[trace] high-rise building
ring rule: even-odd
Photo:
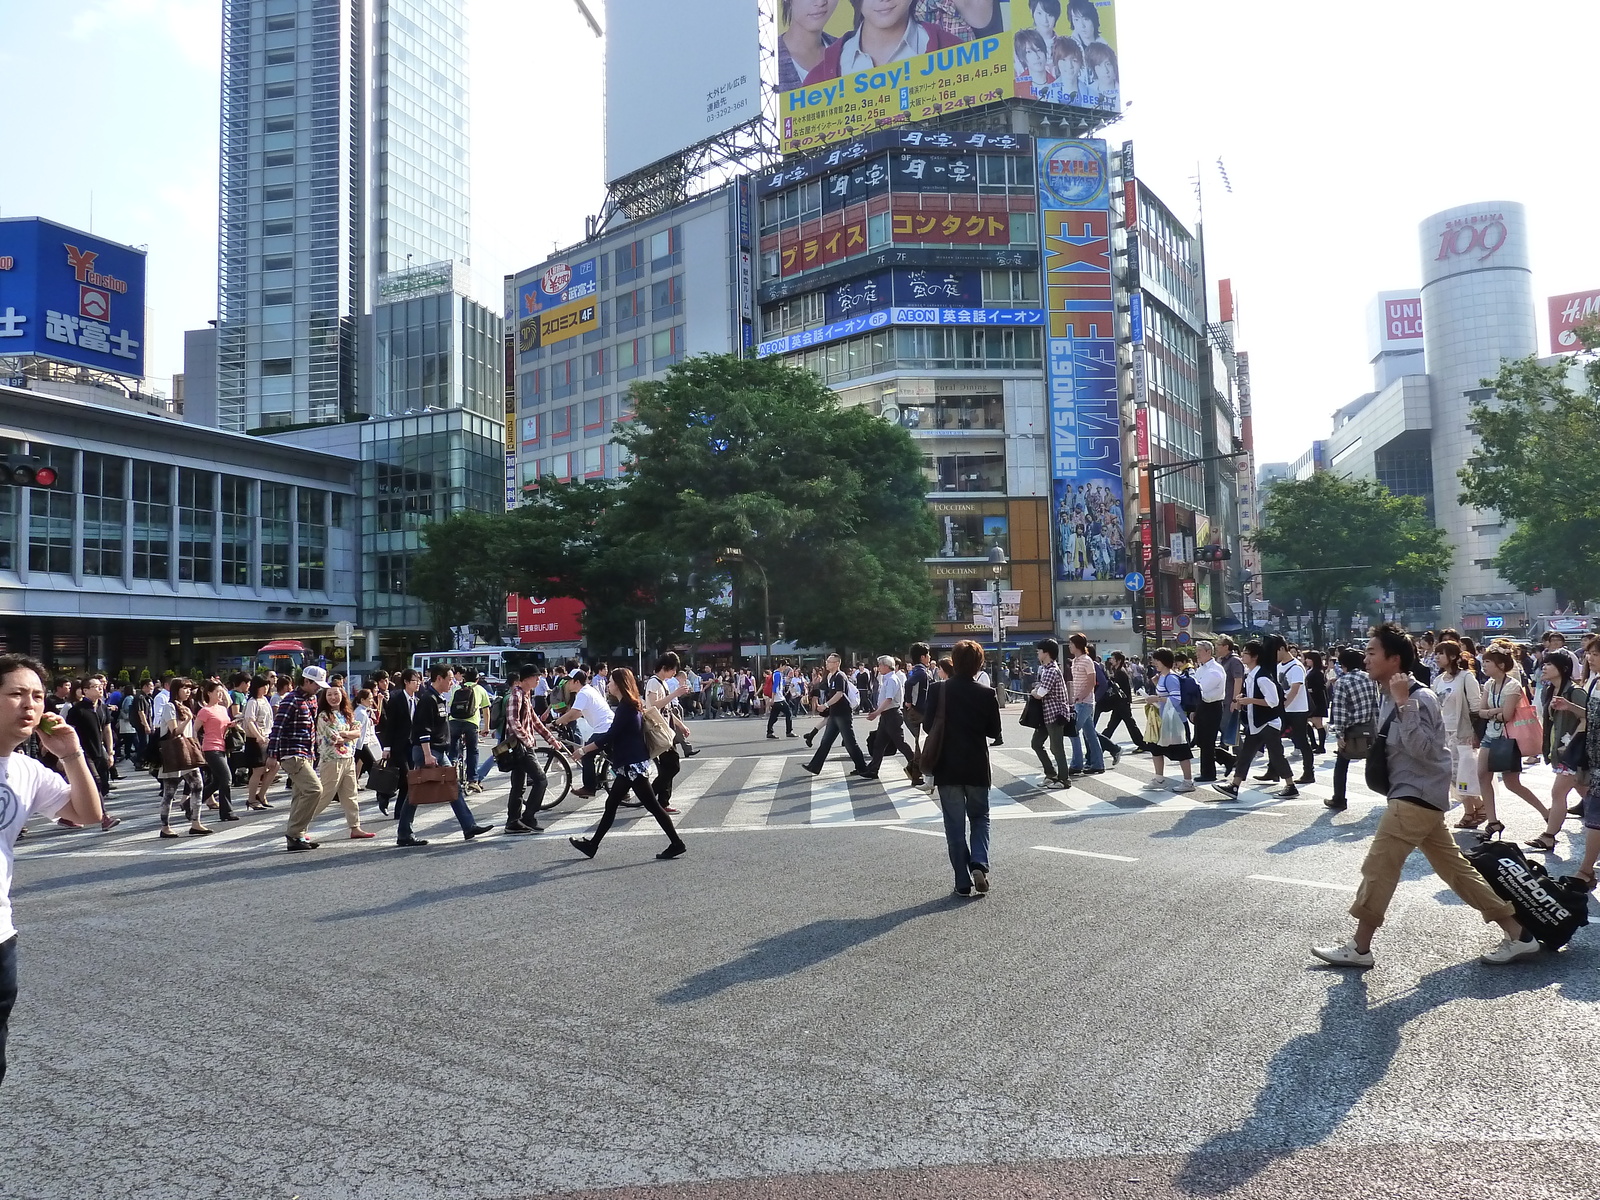
[[[464,2],[456,0],[224,0],[223,31],[216,422],[224,430],[245,431],[333,421],[366,408],[358,370],[360,321],[378,301],[378,277],[428,262],[468,262],[469,234]]]

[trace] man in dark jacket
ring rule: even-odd
[[[814,775],[819,774],[834,740],[841,740],[854,765],[851,774],[867,778],[875,777],[870,771],[854,736],[851,724],[851,704],[849,699],[847,678],[841,667],[841,655],[834,653],[827,656],[825,677],[817,700],[818,714],[825,716],[827,722],[819,745],[810,761],[801,765],[803,769]]]
[[[983,663],[983,649],[978,643],[964,639],[952,649],[954,678],[931,686],[926,715],[931,727],[942,723],[942,742],[937,760],[930,767],[943,813],[950,860],[955,874],[955,894],[965,897],[985,895],[989,889],[989,792],[991,781],[988,747],[1003,739],[996,691],[975,682]]]
[[[407,743],[412,767],[452,766],[448,710],[445,694],[451,685],[453,672],[449,666],[436,664],[431,668],[429,682],[416,693]],[[413,837],[412,826],[416,806],[410,801],[407,785],[403,781],[399,797],[397,846],[426,846],[427,840]],[[492,830],[493,824],[478,824],[466,802],[464,788],[458,782],[458,793],[451,806],[467,841]]]

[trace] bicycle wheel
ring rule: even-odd
[[[547,784],[545,795],[539,810],[543,811],[553,808],[562,802],[572,789],[572,769],[570,760],[547,746],[534,751],[536,760],[545,773]]]

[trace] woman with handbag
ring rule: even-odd
[[[1485,705],[1478,710],[1478,715],[1488,720],[1486,735],[1478,755],[1479,780],[1484,814],[1490,819],[1481,836],[1483,840],[1492,840],[1505,832],[1505,826],[1496,817],[1494,777],[1498,773],[1508,790],[1521,797],[1548,821],[1548,810],[1520,780],[1523,751],[1509,729],[1526,703],[1522,686],[1514,675],[1515,661],[1510,652],[1497,645],[1484,651],[1483,658],[1489,680]]]
[[[273,708],[268,696],[272,685],[265,676],[257,675],[250,680],[245,701],[240,716],[240,727],[244,734],[245,742],[242,754],[242,765],[250,770],[247,786],[247,802],[250,809],[267,809],[274,806],[267,800],[267,791],[271,781],[271,773],[265,768],[267,744],[273,721]]]
[[[189,836],[203,836],[214,832],[200,821],[204,785],[202,775],[205,759],[194,732],[191,694],[194,688],[188,679],[180,676],[170,679],[160,744],[161,765],[158,770],[161,799],[161,828],[159,836],[164,839],[181,837],[171,827],[172,809],[180,784],[184,792],[183,810],[190,820]]]
[[[1588,688],[1580,687],[1572,681],[1578,664],[1569,651],[1558,649],[1546,652],[1541,672],[1546,685],[1544,702],[1545,757],[1553,766],[1555,776],[1545,830],[1539,836],[1523,843],[1534,850],[1548,852],[1555,851],[1558,835],[1568,815],[1568,799],[1575,792],[1582,794],[1586,787],[1590,765],[1586,737],[1588,708],[1597,680],[1593,670],[1600,662],[1600,649],[1593,642],[1584,654],[1590,668]]]
[[[1434,657],[1436,669],[1431,686],[1439,700],[1447,747],[1451,757],[1457,798],[1462,800],[1464,812],[1454,828],[1466,830],[1478,829],[1486,819],[1486,810],[1480,795],[1477,765],[1479,738],[1472,718],[1483,705],[1482,691],[1459,644],[1449,639],[1436,644]]]
[[[603,749],[612,763],[614,774],[600,822],[587,838],[571,837],[569,841],[579,852],[592,859],[612,824],[624,796],[631,791],[651,814],[670,839],[668,847],[655,856],[659,859],[675,859],[687,850],[673,824],[672,819],[656,798],[649,779],[650,758],[644,733],[643,704],[633,673],[620,667],[612,670],[606,686],[607,695],[618,704],[610,728],[594,735],[581,751],[582,756]]]
[[[372,689],[363,689],[357,694],[354,714],[359,737],[355,744],[355,767],[357,791],[362,787],[361,778],[364,770],[369,776],[376,767],[384,752],[377,734],[378,711],[376,698]]]
[[[1191,778],[1192,752],[1189,727],[1182,704],[1181,680],[1174,670],[1175,656],[1170,649],[1159,647],[1151,653],[1151,661],[1156,673],[1154,695],[1141,697],[1141,702],[1154,708],[1159,717],[1159,725],[1152,725],[1152,729],[1159,729],[1159,739],[1150,745],[1155,773],[1154,778],[1144,786],[1144,790],[1164,790],[1169,786],[1164,776],[1165,761],[1170,758],[1181,769],[1182,779],[1171,783],[1173,793],[1187,793],[1196,790]]]
[[[231,768],[228,761],[227,746],[228,735],[237,723],[231,715],[231,698],[225,686],[219,681],[205,683],[202,697],[205,702],[195,711],[194,724],[196,736],[200,742],[205,764],[203,775],[205,782],[202,799],[206,806],[220,808],[220,820],[226,822],[240,819],[233,811],[231,796]]]
[[[1058,664],[1060,645],[1053,637],[1036,643],[1036,654],[1039,665],[1037,681],[1031,691],[1021,719],[1023,725],[1034,729],[1031,746],[1043,767],[1045,786],[1064,789],[1070,787],[1068,761],[1063,743],[1075,713],[1069,702],[1064,676]],[[1047,757],[1044,747],[1048,738],[1055,765]]]
[[[362,735],[344,688],[329,686],[319,692],[315,730],[319,780],[323,798],[313,809],[309,819],[314,819],[325,805],[336,798],[343,808],[351,840],[365,840],[376,836],[361,827],[356,793],[355,748]]]

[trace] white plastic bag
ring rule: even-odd
[[[1454,778],[1453,795],[1458,800],[1481,797],[1477,769],[1477,750],[1469,745],[1459,745],[1453,749],[1454,767]]]

